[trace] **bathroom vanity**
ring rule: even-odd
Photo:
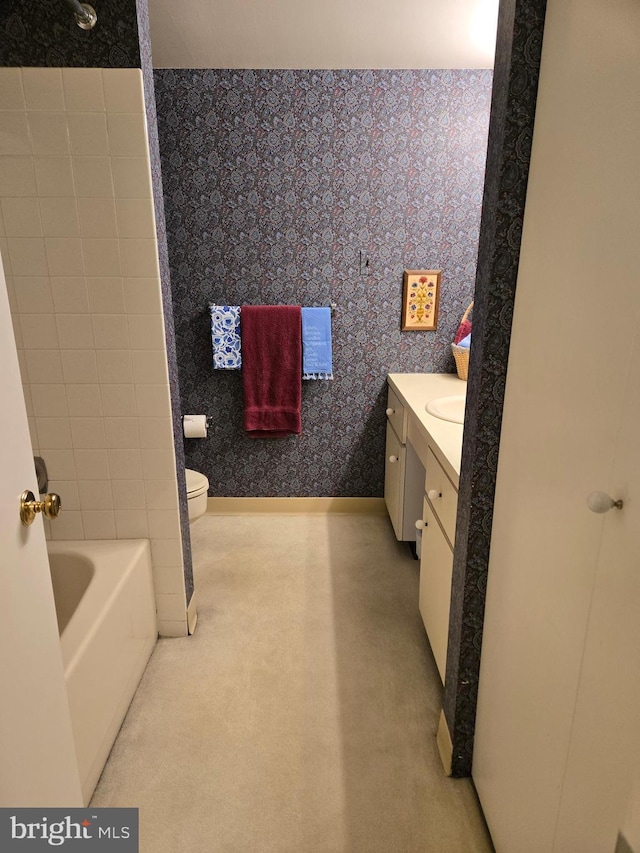
[[[388,390],[384,497],[396,537],[401,541],[419,541],[420,565],[419,608],[442,681],[445,677],[458,488],[462,447],[463,424],[443,417],[463,421],[464,399],[466,388],[466,383],[453,374],[388,374]],[[432,411],[440,412],[439,417],[427,411],[427,404]]]

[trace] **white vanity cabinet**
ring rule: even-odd
[[[435,660],[443,683],[445,679],[453,564],[453,546],[455,534],[455,522],[457,507],[457,492],[433,453],[429,448],[427,460],[425,487],[426,495],[424,499],[422,519],[423,523],[420,568],[419,608]]]
[[[396,536],[400,541],[416,540],[416,522],[422,525],[420,571],[419,608],[441,678],[445,679],[457,503],[463,427],[459,424],[442,420],[426,412],[426,403],[438,397],[459,395],[466,390],[466,384],[453,375],[431,374],[390,374],[388,378],[389,390],[387,416],[385,475],[385,500]]]

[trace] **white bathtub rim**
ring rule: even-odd
[[[95,599],[99,606],[92,608],[89,601],[89,607],[81,607],[73,614],[60,638],[65,676],[70,677],[94,635],[104,620],[111,604],[132,572],[138,559],[146,559],[151,566],[151,554],[149,541],[145,539],[132,540],[56,540],[47,543],[48,551],[55,554],[73,553],[81,555],[99,564],[82,599]],[[126,566],[121,565],[124,557],[126,561]]]

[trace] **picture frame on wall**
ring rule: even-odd
[[[401,326],[401,331],[423,331],[436,330],[437,324],[439,305],[441,270],[405,270],[403,281],[403,296]]]

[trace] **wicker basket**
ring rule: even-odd
[[[461,347],[452,343],[451,346],[456,366],[458,377],[462,380],[466,381],[468,377],[468,372],[470,349],[469,347]],[[472,301],[464,313],[461,323],[468,319],[468,317],[473,307],[473,303]]]

